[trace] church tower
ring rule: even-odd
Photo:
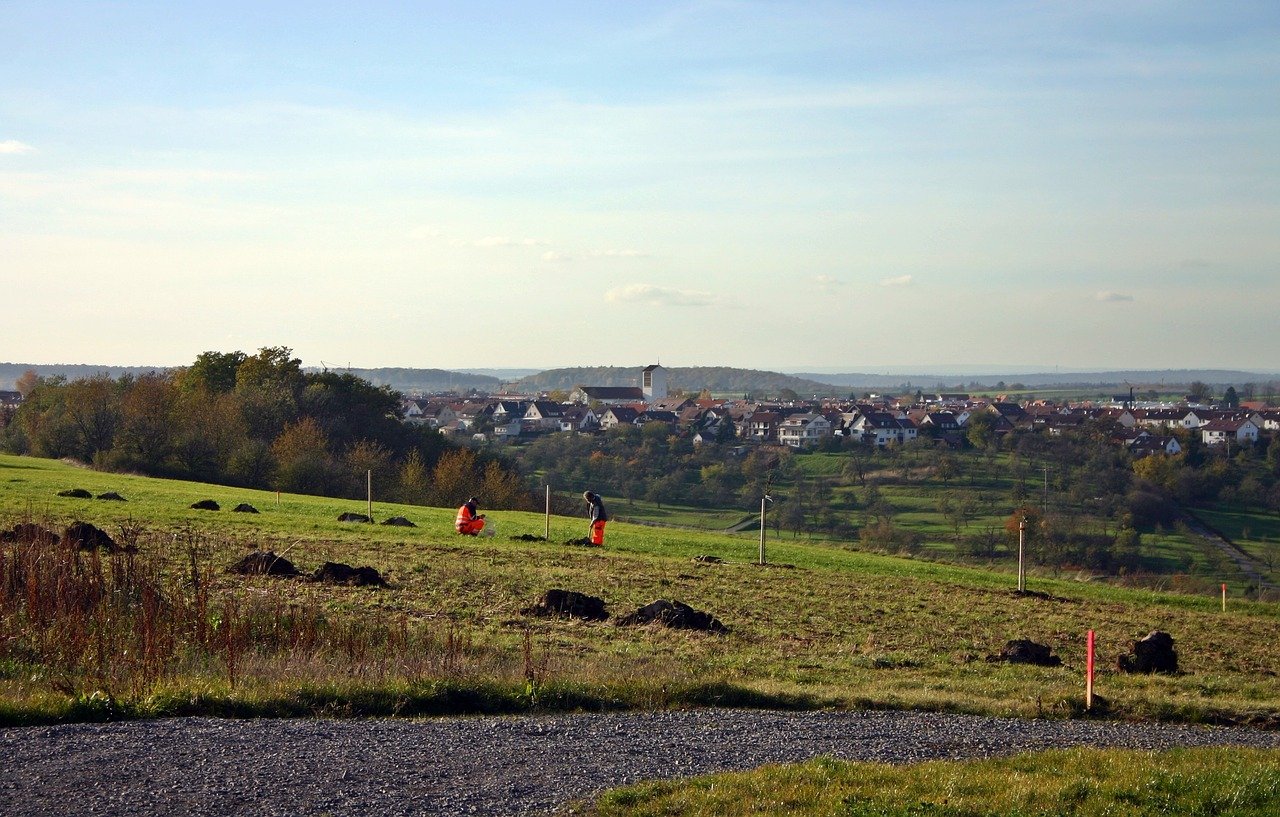
[[[641,388],[646,400],[651,401],[665,399],[667,395],[666,370],[659,364],[653,364],[645,368],[642,373],[642,381]]]

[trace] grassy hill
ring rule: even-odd
[[[585,533],[585,519],[553,517],[550,541],[541,541],[546,519],[537,513],[490,513],[497,536],[467,540],[452,533],[453,509],[373,504],[376,520],[403,514],[416,528],[338,523],[338,513],[366,510],[363,503],[101,473],[46,460],[0,456],[0,529],[25,521],[60,529],[73,520],[92,522],[139,549],[131,557],[0,546],[0,721],[24,722],[165,714],[375,714],[728,704],[784,706],[899,707],[1004,714],[1080,715],[1085,633],[1096,629],[1100,647],[1098,691],[1115,717],[1267,723],[1280,707],[1280,646],[1273,637],[1278,606],[1233,599],[1224,614],[1213,599],[1035,578],[1035,596],[1014,596],[1008,574],[864,553],[802,540],[770,540],[770,566],[756,566],[757,534],[739,536],[611,523],[603,551],[564,543]],[[728,635],[535,617],[521,612],[552,587],[603,597],[615,617],[663,597],[710,612],[731,629]],[[373,566],[387,577],[386,588],[347,587],[225,572],[226,566],[255,549],[272,549],[308,572],[326,561]],[[1183,674],[1135,677],[1111,669],[1137,638],[1158,627],[1174,634]],[[1050,669],[984,661],[1015,637],[1049,644],[1065,664]],[[67,488],[118,492],[126,502],[56,496]],[[217,500],[223,511],[196,511],[188,507],[202,498]],[[57,595],[43,595],[45,574],[61,576]],[[226,510],[245,501],[262,512],[243,515]],[[694,562],[699,555],[716,556],[722,563]]]

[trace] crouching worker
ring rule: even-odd
[[[589,503],[590,521],[590,543],[594,546],[603,546],[604,540],[604,530],[608,517],[600,496],[590,491],[586,491],[583,495],[584,499]]]
[[[455,528],[459,534],[475,536],[485,527],[485,516],[477,513],[477,501],[475,497],[470,497],[459,509],[456,517]]]

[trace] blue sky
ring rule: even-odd
[[[307,364],[443,367],[667,364],[862,371],[935,366],[1280,368],[1280,6],[1273,2],[935,2],[367,3],[81,3],[0,1],[0,275],[7,297],[0,360],[182,365],[202,351],[289,345]]]

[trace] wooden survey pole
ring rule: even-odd
[[[551,495],[549,484],[545,486],[545,529],[544,540],[549,542],[550,536]]]
[[[1018,560],[1017,589],[1019,593],[1025,592],[1025,577],[1024,556],[1025,534],[1025,516],[1019,520]]]
[[[762,497],[761,503],[760,522],[759,557],[758,564],[762,565],[766,565],[766,522],[768,495]]]

